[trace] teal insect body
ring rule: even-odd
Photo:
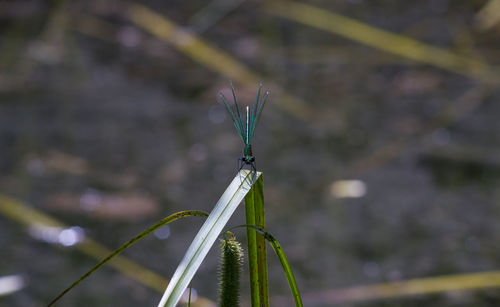
[[[241,159],[242,161],[251,163],[255,161],[255,158],[252,153],[252,148],[250,144],[246,145],[243,152],[243,156]]]
[[[251,110],[247,105],[246,110],[246,119],[244,122],[241,115],[240,108],[237,101],[233,84],[231,83],[231,88],[235,106],[234,109],[222,93],[220,93],[220,97],[229,114],[238,133],[245,146],[243,150],[243,156],[239,159],[240,163],[240,169],[247,165],[251,166],[252,170],[256,171],[255,157],[253,156],[251,143],[253,138],[256,127],[258,123],[267,98],[270,92],[267,92],[260,98],[262,83],[259,84],[256,98]]]

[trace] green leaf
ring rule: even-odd
[[[252,186],[262,173],[259,172],[255,173],[247,170],[241,170],[235,177],[221,197],[194,239],[176,270],[161,299],[158,306],[165,306],[174,307],[177,303],[212,246],[234,212]]]
[[[278,241],[268,232],[261,228],[254,225],[241,225],[230,228],[230,230],[243,227],[250,228],[261,234],[270,244],[278,257],[283,269],[287,279],[289,286],[291,290],[296,307],[302,307],[303,305],[301,297],[292,271],[285,254],[280,245]]]
[[[252,307],[269,307],[268,281],[267,264],[267,255],[265,238],[248,227],[247,232],[248,258],[250,277],[250,281],[251,301]],[[264,204],[263,181],[263,177],[261,175],[245,198],[246,218],[246,224],[250,225],[254,225],[263,229],[265,228]]]
[[[205,216],[209,215],[206,212],[197,210],[193,210],[189,211],[182,211],[171,215],[159,221],[136,236],[130,240],[125,243],[102,260],[67,288],[63,291],[55,298],[50,302],[48,306],[51,306],[55,303],[73,288],[81,282],[92,274],[102,266],[129,247],[142,239],[157,229],[178,219],[191,216]]]

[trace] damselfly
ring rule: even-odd
[[[239,135],[245,146],[243,150],[243,156],[239,160],[239,169],[241,170],[245,165],[249,165],[252,171],[256,171],[255,157],[253,156],[251,143],[253,138],[256,127],[258,123],[267,98],[269,94],[268,90],[262,97],[260,97],[261,91],[262,83],[259,84],[256,98],[251,110],[247,105],[246,110],[246,121],[243,120],[237,100],[234,88],[232,82],[230,83],[235,106],[234,109],[222,93],[219,94],[221,99],[225,106],[233,121],[233,123]]]

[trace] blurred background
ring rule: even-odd
[[[196,209],[210,211],[233,177],[243,147],[232,124],[216,97],[220,91],[227,93],[232,79],[241,105],[252,104],[259,80],[271,93],[253,142],[258,169],[264,173],[267,228],[281,243],[291,263],[306,306],[498,306],[500,302],[499,190],[500,172],[500,90],[500,0],[365,1],[361,0],[263,2],[238,0],[188,1],[0,1],[0,306],[43,306],[113,249],[162,218],[180,210]],[[64,297],[59,306],[156,306],[169,279],[204,219],[193,216],[164,227],[126,251],[123,259],[103,268]],[[193,280],[198,306],[212,306],[217,297],[218,250],[214,248]],[[280,264],[269,249],[271,306],[292,306],[293,302]],[[242,306],[249,306],[248,275],[244,273],[242,284]],[[229,224],[244,224],[243,208],[239,208]],[[235,235],[244,243],[244,231]]]

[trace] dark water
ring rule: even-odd
[[[260,75],[271,93],[253,144],[258,167],[264,172],[268,230],[280,241],[292,265],[299,287],[306,297],[313,298],[328,290],[416,278],[497,270],[500,265],[497,186],[500,179],[498,90],[476,79],[365,46],[351,40],[264,13],[260,3],[245,2],[202,32],[200,37],[227,52]],[[217,92],[228,88],[228,78],[203,65],[133,24],[119,3],[54,2],[29,1],[25,6],[10,1],[0,5],[0,192],[23,201],[69,225],[79,225],[89,237],[113,249],[166,215],[185,209],[210,210],[235,173],[242,146],[233,127],[216,100]],[[415,3],[392,1],[340,1],[313,5],[495,65],[499,62],[497,29],[481,30],[475,25],[483,2],[430,1]],[[42,306],[97,262],[73,248],[50,243],[4,214],[0,218],[0,275],[21,275],[27,285],[21,291],[0,297],[1,306]],[[59,306],[148,306],[157,304],[162,295],[109,268],[104,268],[71,292]],[[198,217],[172,224],[167,240],[152,236],[125,252],[125,256],[169,279],[201,223]],[[496,306],[500,301],[498,289],[493,288],[364,301],[343,301],[342,306]],[[167,3],[150,2],[146,5],[182,25],[200,26],[192,16],[199,12],[213,18],[203,2]],[[213,250],[192,283],[201,296],[216,300],[217,251]],[[290,292],[277,260],[270,255],[270,294],[276,305],[291,306],[277,299]],[[332,194],[332,185],[339,180],[356,180],[358,197],[340,198]],[[304,102],[309,115],[287,111],[285,95],[278,87]],[[254,89],[234,82],[243,104],[253,103]],[[306,306],[332,306],[335,302],[316,299]],[[235,225],[244,223],[241,209],[229,223]],[[94,29],[89,17],[105,22]],[[242,295],[243,306],[249,306],[246,289]],[[249,288],[245,278],[242,289]]]

